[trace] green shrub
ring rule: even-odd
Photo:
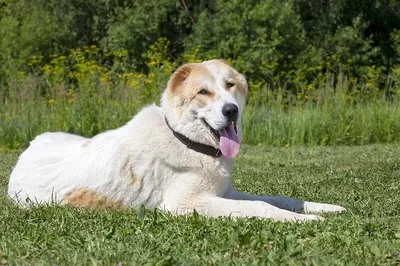
[[[185,41],[185,49],[190,50],[200,47],[198,54],[204,58],[224,58],[228,59],[251,79],[257,80],[272,81],[277,78],[283,72],[287,72],[295,67],[295,58],[301,54],[306,48],[305,35],[300,18],[293,10],[293,1],[228,1],[217,0],[214,16],[210,19],[207,11],[203,11],[199,17],[193,32]]]
[[[27,63],[32,56],[42,56],[45,62],[50,62],[52,53],[65,54],[70,49],[93,45],[100,47],[105,52],[127,50],[130,68],[140,72],[147,71],[146,54],[151,45],[161,38],[166,38],[169,42],[167,54],[171,61],[182,63],[187,56],[195,51],[198,59],[213,57],[222,57],[230,60],[253,81],[270,83],[279,82],[280,86],[295,91],[299,83],[311,83],[317,76],[326,71],[350,71],[352,76],[359,78],[365,74],[365,67],[374,65],[382,71],[381,86],[385,83],[386,76],[399,61],[398,44],[395,37],[400,27],[400,13],[399,5],[396,1],[328,0],[311,1],[307,0],[262,1],[258,0],[230,1],[214,0],[208,1],[177,0],[173,1],[161,0],[132,1],[114,0],[88,1],[78,0],[72,1],[60,0],[3,0],[0,5],[0,59],[2,63],[0,67],[0,86],[7,86],[10,76],[19,71],[28,71]]]

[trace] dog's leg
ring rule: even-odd
[[[259,201],[237,200],[228,199],[214,196],[216,197],[202,197],[190,200],[190,203],[181,205],[176,212],[180,214],[192,213],[194,208],[199,214],[211,217],[254,217],[269,218],[275,221],[292,221],[299,222],[315,220],[323,220],[322,217],[314,215],[300,214],[281,209],[265,202]]]
[[[293,199],[288,197],[280,196],[260,196],[242,193],[234,190],[231,185],[225,195],[225,198],[236,200],[261,201],[282,209],[298,212],[304,211],[305,213],[326,212],[344,212],[347,210],[341,206],[323,203],[318,203],[299,200]]]

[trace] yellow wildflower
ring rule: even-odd
[[[51,67],[52,66],[46,65],[42,67],[42,71],[48,73],[52,72],[51,71]]]
[[[129,86],[135,86],[139,84],[137,81],[131,80],[129,80],[125,83]]]
[[[55,100],[53,99],[49,99],[48,102],[49,103],[51,104],[55,102]]]
[[[200,63],[201,61],[202,60],[194,59],[190,59],[189,58],[188,63]]]
[[[154,73],[150,73],[149,72],[148,77],[152,78],[156,76],[155,75]]]

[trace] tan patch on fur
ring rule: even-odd
[[[177,88],[187,79],[192,69],[192,67],[191,66],[187,64],[180,67],[173,75],[170,81],[170,85],[171,93],[174,93]]]
[[[173,105],[179,118],[182,114],[187,103],[191,102],[192,100],[196,100],[200,106],[204,106],[209,99],[213,101],[217,100],[216,94],[214,90],[213,84],[216,84],[214,75],[211,73],[209,68],[204,63],[194,63],[181,66],[172,76],[168,83],[168,92],[173,99]],[[229,73],[229,79],[236,85],[234,89],[244,96],[247,94],[247,82],[243,75],[242,75],[230,66],[229,62],[221,59],[211,60],[208,64],[216,64],[218,68],[222,69]],[[209,91],[209,95],[199,95],[198,93],[201,89],[205,89]],[[201,87],[208,83],[210,87]],[[209,82],[202,82],[206,80]]]
[[[132,158],[128,157],[122,169],[123,173],[121,174],[125,175],[127,172],[131,180],[131,184],[134,185],[141,186],[142,182],[142,178],[138,175],[136,175],[133,171],[131,159]]]
[[[142,180],[139,176],[135,175],[132,171],[131,178],[132,176],[132,184],[135,185],[139,185],[140,187]]]
[[[121,200],[115,200],[109,199],[105,194],[99,193],[89,189],[83,188],[72,192],[64,199],[63,203],[69,205],[76,207],[85,208],[106,208],[119,209],[123,207],[123,204]]]
[[[132,180],[132,184],[135,185],[141,186],[142,178],[134,173],[132,169],[132,166],[130,161],[128,164],[129,169],[128,167],[128,172]]]
[[[196,97],[201,100],[205,102],[210,98],[213,99],[217,96],[216,95],[215,91],[207,89],[208,93],[207,95],[203,95],[203,94],[196,93]],[[199,89],[198,91],[200,91]]]
[[[234,82],[232,82],[236,84],[236,89],[244,96],[246,96],[248,88],[248,85],[246,80],[245,77],[232,67],[231,63],[223,59],[216,59],[215,61],[230,67],[230,73],[232,74]]]
[[[180,87],[185,89],[179,89],[179,88],[175,91],[177,95],[178,94],[184,95],[186,99],[192,99],[197,96],[198,92],[203,89],[207,89],[210,93],[211,94],[213,93],[212,88],[206,88],[199,86],[199,81],[203,79],[208,79],[213,80],[214,78],[207,68],[206,68],[200,64],[193,66],[190,75],[187,79],[185,86]]]
[[[246,96],[248,90],[248,86],[247,82],[245,78],[242,74],[238,73],[237,75],[236,73],[237,80],[238,80],[240,84],[236,84],[238,85],[236,86],[238,91],[244,96]]]
[[[182,114],[183,110],[182,108],[189,102],[196,98],[200,101],[204,101],[206,97],[211,97],[199,95],[198,97],[198,92],[202,89],[200,81],[207,78],[210,79],[214,79],[214,78],[207,68],[200,64],[189,64],[189,65],[185,65],[176,71],[169,82],[169,92],[174,99],[175,99],[176,109],[179,118]],[[189,66],[190,72],[185,71],[183,75],[181,68],[186,66]],[[211,88],[206,88],[210,93],[210,95],[214,94]],[[176,77],[176,76],[178,76],[178,82]]]
[[[235,70],[229,62],[223,59],[217,59],[215,60],[226,65],[230,67],[231,69],[231,73],[233,74],[233,78],[235,81],[236,87],[239,92],[243,95],[246,96],[248,88],[248,85],[244,75],[240,74],[237,70]]]

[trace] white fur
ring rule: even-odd
[[[22,206],[29,206],[28,200],[39,203],[62,202],[71,192],[84,188],[106,195],[109,199],[120,200],[127,208],[142,205],[148,208],[158,208],[178,214],[192,213],[194,209],[200,214],[215,217],[224,216],[269,218],[279,221],[293,221],[322,220],[320,216],[296,213],[302,210],[306,212],[341,212],[346,210],[340,206],[296,200],[284,197],[247,195],[233,190],[230,178],[233,166],[233,160],[223,156],[216,158],[193,151],[182,144],[172,133],[165,124],[164,117],[167,116],[174,129],[194,140],[217,147],[218,143],[210,136],[209,130],[198,119],[203,118],[215,129],[224,125],[221,108],[226,103],[236,103],[243,110],[245,101],[244,96],[235,90],[227,91],[224,87],[224,81],[230,77],[243,77],[230,67],[215,60],[202,63],[202,67],[207,68],[213,78],[204,78],[202,85],[212,87],[218,95],[215,100],[209,100],[205,107],[200,108],[189,102],[180,116],[176,111],[177,105],[173,95],[169,94],[167,89],[162,98],[162,107],[151,105],[140,111],[128,124],[117,129],[105,132],[90,139],[64,133],[45,133],[35,138],[28,149],[21,155],[10,178],[8,195]],[[140,179],[133,182],[132,173]]]

